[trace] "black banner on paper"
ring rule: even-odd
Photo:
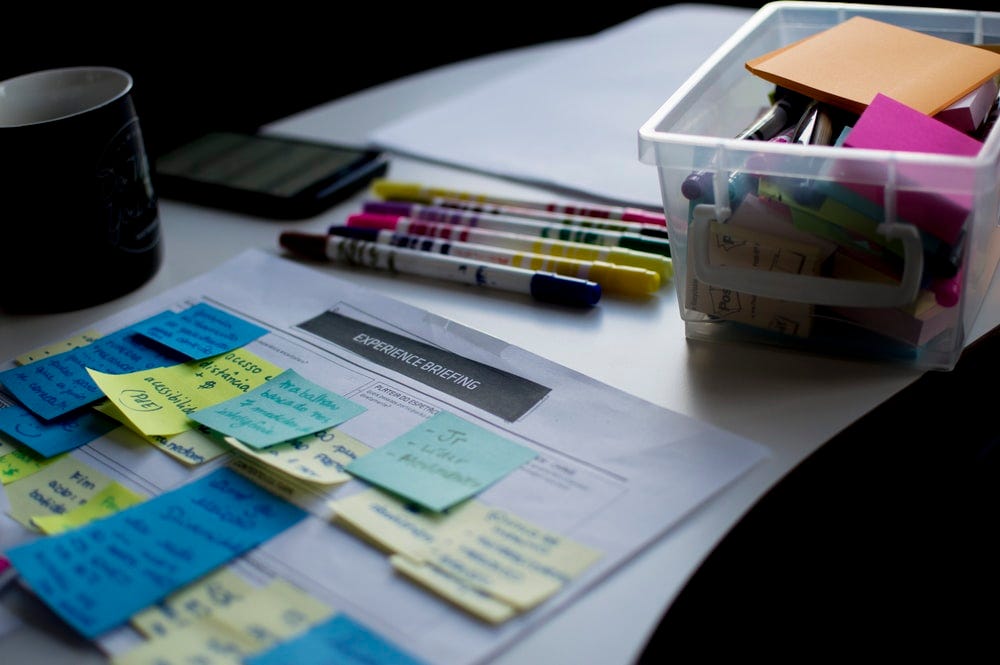
[[[328,311],[302,323],[298,327],[321,337],[384,367],[391,369],[511,422],[515,421],[531,409],[547,395],[551,389],[526,379],[361,321],[355,320],[332,311]]]

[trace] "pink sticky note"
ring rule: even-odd
[[[984,84],[937,114],[934,118],[962,132],[970,133],[976,130],[984,120],[998,94],[998,86],[996,80],[991,78]]]
[[[983,146],[980,142],[964,133],[882,94],[878,94],[860,116],[843,143],[843,147],[965,156],[975,156]],[[928,164],[900,164],[898,171],[897,217],[918,227],[949,243],[956,242],[973,205],[974,174],[971,169],[957,169]],[[879,184],[863,184],[863,179],[885,182],[885,165],[842,160],[836,166],[842,185],[878,204],[884,204],[883,186]]]

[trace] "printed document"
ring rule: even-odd
[[[121,664],[145,652],[170,653],[170,637],[174,626],[203,631],[196,644],[213,644],[208,625],[166,611],[183,597],[221,598],[206,588],[175,588],[196,574],[248,581],[257,595],[281,588],[284,596],[304,594],[317,611],[301,616],[300,628],[361,635],[422,664],[469,665],[486,661],[567,606],[659,538],[693,510],[769,456],[765,446],[640,399],[491,336],[267,251],[251,250],[197,278],[86,328],[87,339],[100,339],[156,316],[213,308],[256,326],[259,333],[236,352],[244,369],[268,366],[282,370],[284,393],[271,391],[270,400],[319,399],[339,408],[341,399],[357,405],[325,433],[298,432],[289,445],[251,445],[229,436],[210,441],[197,428],[171,436],[146,436],[127,422],[50,462],[36,463],[0,441],[5,480],[0,493],[0,541],[13,560],[50,571],[33,578],[58,598],[61,570],[42,543],[105,542],[109,554],[164,561],[144,597],[126,591],[135,570],[105,568],[119,592],[74,605],[75,620],[92,628],[95,643]],[[50,522],[29,487],[73,487],[76,505],[101,500],[80,532],[41,529]],[[231,632],[242,626],[269,625],[268,641],[258,628],[232,641],[247,653],[292,634],[267,608],[250,604],[239,611],[220,608],[213,621]],[[195,525],[200,510],[221,516],[232,510],[222,492],[254,501],[261,516],[277,522],[254,541],[242,532],[221,532],[213,517]],[[490,539],[512,538],[494,551],[533,565],[500,569],[481,556]],[[116,532],[134,538],[159,530],[162,521],[170,528],[126,552],[112,552]],[[197,544],[245,539],[230,562]],[[247,481],[295,507],[294,520],[246,488]],[[391,492],[408,468],[424,473],[410,487],[415,504]],[[192,539],[167,541],[166,534],[178,531],[171,516],[183,510]],[[77,600],[96,590],[85,578],[72,577]],[[458,472],[465,460],[477,460],[475,483]],[[225,419],[202,419],[228,427],[240,412],[231,409]],[[19,521],[11,515],[16,504],[28,507]]]

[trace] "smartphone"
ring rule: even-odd
[[[154,161],[154,182],[158,196],[274,219],[302,219],[314,216],[366,186],[374,178],[385,174],[389,161],[377,150],[267,134],[226,131],[213,131],[166,153]]]

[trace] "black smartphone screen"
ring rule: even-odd
[[[386,172],[387,163],[379,151],[261,134],[246,134],[234,132],[211,132],[164,155],[155,162],[156,187],[161,196],[262,216],[286,219],[307,217],[318,213],[363,187],[373,178]]]

